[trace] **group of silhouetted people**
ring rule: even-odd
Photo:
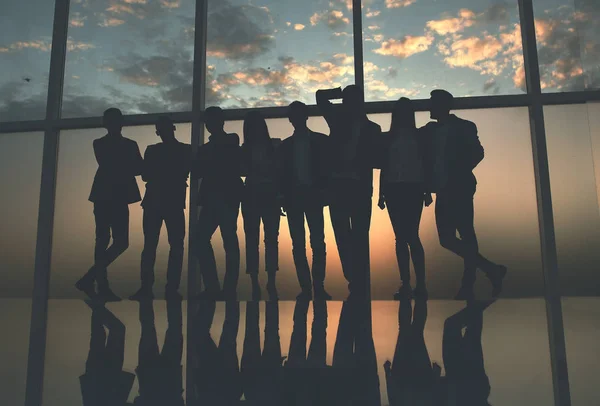
[[[181,299],[179,292],[184,250],[186,189],[189,174],[200,181],[198,204],[200,208],[192,248],[199,262],[204,288],[202,297],[213,300],[236,299],[240,265],[240,251],[237,230],[237,223],[241,204],[246,244],[246,271],[252,280],[253,299],[260,299],[259,270],[260,222],[264,223],[265,269],[268,276],[267,290],[271,299],[277,299],[278,239],[281,217],[286,214],[293,245],[293,257],[301,290],[299,299],[332,299],[325,289],[326,253],[324,226],[324,207],[328,206],[343,270],[352,297],[369,297],[369,234],[372,209],[373,169],[381,169],[378,207],[387,208],[396,238],[396,250],[401,282],[396,299],[410,297],[427,298],[425,279],[425,253],[419,237],[419,228],[423,207],[432,204],[434,193],[436,222],[441,245],[464,259],[464,275],[457,299],[472,300],[476,269],[481,269],[491,281],[494,297],[500,293],[506,268],[491,262],[480,254],[474,227],[473,201],[477,183],[473,171],[485,156],[474,124],[450,114],[454,97],[444,89],[431,92],[431,122],[421,129],[416,126],[414,105],[404,97],[394,104],[390,129],[386,134],[367,117],[362,89],[355,85],[320,91],[316,93],[317,105],[330,129],[329,137],[308,128],[309,107],[297,100],[288,107],[288,117],[295,132],[282,141],[271,137],[265,120],[258,110],[249,111],[244,121],[242,146],[238,135],[226,133],[223,111],[218,107],[206,108],[203,119],[210,136],[193,158],[191,146],[176,140],[174,123],[163,115],[156,122],[156,133],[163,142],[147,147],[143,159],[136,143],[122,136],[123,116],[117,108],[110,108],[104,114],[104,126],[109,133],[93,143],[98,167],[89,200],[93,202],[96,225],[96,245],[93,267],[76,283],[77,289],[103,301],[121,300],[109,287],[106,268],[129,247],[129,204],[142,201],[144,242],[141,263],[141,287],[130,299],[140,300],[153,298],[154,267],[161,226],[166,223],[170,248],[167,273],[166,299]],[[219,227],[225,248],[226,270],[222,288],[219,279],[211,239]],[[305,219],[308,225],[313,256],[310,266],[306,254]],[[135,178],[138,174],[146,184],[146,192],[142,200]],[[410,259],[415,268],[416,286],[412,289],[410,275]],[[343,103],[331,103],[339,98]]]

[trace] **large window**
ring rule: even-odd
[[[106,108],[115,105],[127,114],[191,110],[193,65],[194,21],[195,0],[103,0],[97,1],[71,0],[63,108],[63,117],[99,116]]]
[[[600,3],[594,0],[534,0],[536,29],[542,89],[545,92],[562,92],[600,89]]]
[[[209,0],[207,60],[207,105],[219,105],[227,107],[258,107],[288,105],[291,101],[298,100],[313,104],[315,99],[314,93],[320,87],[347,85],[354,82],[352,19],[351,1],[341,0],[308,0],[299,2],[295,0],[259,0],[250,2],[243,0]]]
[[[45,115],[52,32],[54,8],[54,2],[46,0],[26,0],[15,2],[3,1],[0,5],[0,64],[2,71],[0,78],[0,121],[14,121],[43,119]]]
[[[516,1],[486,0],[482,1],[462,0],[441,1],[429,0],[376,0],[365,3],[363,10],[363,29],[366,99],[370,101],[398,99],[403,96],[414,98],[427,98],[433,88],[443,88],[458,96],[472,96],[521,93],[525,90],[521,83],[520,76],[523,71],[523,66],[518,7]]]
[[[31,314],[32,293],[41,173],[41,163],[43,136],[39,133],[20,133],[18,134],[0,134],[0,188],[2,195],[0,206],[0,311],[0,322],[4,332],[0,337],[0,357],[4,366],[0,369],[0,404],[23,404],[25,395],[25,379],[26,375]]]

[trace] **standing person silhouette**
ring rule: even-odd
[[[424,203],[428,207],[432,202],[431,194],[426,192],[424,154],[425,148],[415,124],[415,112],[411,101],[407,98],[402,98],[395,103],[391,123],[390,131],[382,137],[380,156],[382,164],[380,183],[379,207],[383,210],[387,206],[388,211],[396,239],[396,254],[402,283],[400,289],[393,297],[397,300],[403,297],[411,297],[413,293],[411,289],[410,278],[410,263],[411,257],[415,270],[416,282],[415,296],[426,299],[427,293],[425,282],[425,254],[419,235],[420,222]]]
[[[191,165],[191,146],[178,141],[175,136],[176,127],[168,116],[160,116],[156,124],[156,133],[163,142],[151,145],[145,150],[142,178],[146,183],[146,191],[142,204],[144,211],[143,217],[144,247],[141,258],[141,288],[129,299],[134,300],[153,300],[152,288],[154,281],[154,267],[161,228],[164,221],[167,228],[168,238],[170,249],[167,270],[167,284],[165,294],[166,299],[181,300],[181,296],[178,292],[181,277],[184,249],[185,227],[185,205],[187,182]]]
[[[504,277],[507,271],[506,267],[493,263],[479,254],[477,238],[474,227],[474,208],[473,201],[477,183],[473,170],[484,159],[484,150],[480,143],[475,123],[459,118],[450,112],[453,106],[453,96],[445,90],[438,89],[431,92],[431,118],[437,121],[428,123],[424,128],[429,144],[429,163],[431,175],[430,187],[436,194],[436,222],[440,243],[443,247],[464,258],[464,272],[461,288],[456,296],[456,300],[468,300],[474,298],[474,285],[478,266],[485,273],[492,283],[494,297],[500,294]],[[456,235],[457,230],[460,235],[460,240]]]
[[[283,196],[283,206],[287,213],[289,228],[293,246],[293,256],[298,279],[301,289],[298,299],[310,300],[314,294],[315,298],[328,300],[332,299],[324,287],[326,272],[326,251],[323,210],[327,202],[326,196],[328,171],[326,151],[327,137],[323,134],[311,131],[307,126],[308,108],[303,102],[295,101],[288,107],[288,117],[295,129],[293,135],[282,142],[280,154],[279,189]],[[312,269],[312,287],[311,283],[311,274],[306,253],[305,218],[310,232],[310,244],[313,252]]]
[[[141,174],[143,162],[138,146],[136,142],[122,136],[123,118],[121,111],[115,107],[105,110],[103,117],[103,124],[108,133],[99,139],[94,140],[93,147],[98,166],[89,199],[94,205],[94,213],[96,229],[96,236],[94,256],[94,264],[90,269],[76,284],[76,288],[84,292],[89,296],[95,297],[96,293],[94,286],[96,281],[98,297],[101,301],[109,302],[122,300],[109,288],[107,272],[107,267],[129,247],[129,204],[141,201],[141,197],[135,177]],[[111,234],[112,232],[112,243],[109,248]]]
[[[251,276],[252,284],[253,300],[261,300],[261,290],[258,277],[259,269],[259,249],[260,223],[263,222],[265,247],[265,266],[268,277],[267,290],[271,299],[277,299],[276,274],[278,270],[278,241],[281,212],[277,184],[277,162],[276,149],[281,141],[270,137],[265,119],[256,111],[249,112],[244,121],[244,142],[241,149],[242,153],[242,175],[246,175],[242,207],[246,245],[246,272]]]
[[[241,178],[239,135],[225,133],[223,111],[218,107],[208,107],[205,112],[205,125],[210,134],[209,141],[198,149],[197,156],[192,169],[196,178],[201,178],[198,203],[201,207],[196,230],[196,254],[199,258],[200,270],[205,286],[204,296],[211,299],[225,298],[234,300],[237,295],[237,285],[239,276],[240,258],[240,252],[237,231],[237,222],[243,186]],[[226,272],[223,285],[223,291],[221,292],[214,253],[211,243],[211,238],[217,228],[220,228],[226,256]]]
[[[316,94],[317,104],[330,128],[330,149],[328,159],[331,163],[331,192],[330,213],[344,275],[349,284],[350,292],[362,296],[368,295],[369,277],[369,233],[372,209],[373,177],[373,168],[375,164],[375,146],[381,133],[380,126],[370,121],[365,112],[363,91],[357,85],[349,85],[343,91],[339,88],[327,90],[319,90]],[[330,102],[334,99],[343,99],[342,106],[335,106]]]

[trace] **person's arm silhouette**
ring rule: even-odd
[[[148,146],[145,151],[143,160],[142,171],[141,175],[144,182],[150,182],[156,179],[157,169],[159,169],[155,162],[154,163],[155,153],[154,154],[155,146]]]
[[[467,146],[470,160],[469,165],[470,163],[471,170],[475,168],[484,158],[484,149],[480,142],[476,125],[470,122],[466,126],[465,136],[466,146]]]
[[[332,132],[337,125],[337,119],[336,114],[335,107],[330,100],[342,99],[343,96],[342,89],[339,87],[332,89],[324,89],[316,91],[316,97],[317,105],[321,113],[325,119]]]
[[[133,140],[132,149],[132,161],[131,163],[132,173],[135,177],[136,176],[142,175],[143,169],[143,158],[142,158],[138,144],[134,141]]]

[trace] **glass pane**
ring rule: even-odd
[[[192,89],[195,0],[172,0],[99,1],[73,0],[70,7],[69,40],[66,63],[63,117],[99,116],[111,105],[117,105],[125,114],[150,113],[191,110]]]
[[[25,399],[25,387],[31,315],[31,308],[35,255],[43,144],[43,133],[19,133],[17,134],[0,134],[0,190],[2,190],[2,200],[0,214],[0,227],[3,231],[0,235],[0,320],[4,332],[1,336],[0,357],[2,364],[0,368],[0,404],[23,404]]]
[[[540,64],[541,86],[543,92],[560,92],[590,90],[600,88],[600,4],[593,0],[534,0],[534,6],[539,64]]]
[[[366,3],[363,9],[365,77],[366,99],[370,101],[393,100],[403,96],[413,98],[427,98],[433,88],[443,88],[458,96],[476,96],[498,94],[517,94],[523,92],[519,79],[523,66],[518,7],[516,1],[485,0],[477,2],[461,0],[440,1],[432,0],[375,0]]]
[[[0,78],[0,121],[16,121],[44,119],[46,110],[47,92],[54,9],[54,1],[46,0],[26,0],[17,2],[1,2],[0,7],[0,66],[2,66],[2,74]]]
[[[546,128],[554,215],[564,319],[572,402],[575,406],[597,403],[599,398],[594,381],[589,379],[589,375],[600,360],[600,334],[599,309],[600,283],[597,271],[600,267],[600,208],[598,203],[600,195],[600,103],[591,103],[586,105],[547,106],[544,110]]]
[[[92,203],[88,201],[92,183],[97,168],[92,145],[94,139],[104,136],[106,131],[102,129],[66,130],[61,133],[57,185],[50,294],[52,299],[66,299],[79,298],[80,294],[72,285],[93,265],[95,238],[95,223]],[[129,247],[109,268],[109,279],[114,292],[125,298],[134,293],[140,286],[140,257],[143,247],[142,215],[143,211],[139,203],[129,205]],[[166,268],[169,249],[166,228],[162,227],[155,268],[156,279],[155,286],[155,294],[162,296],[166,282]],[[125,127],[122,135],[137,142],[142,155],[148,145],[157,143],[161,140],[156,136],[154,126]],[[187,124],[178,124],[176,134],[179,141],[189,144],[191,139],[191,126]],[[187,270],[187,261],[184,261],[181,292],[186,292]],[[140,192],[144,194],[145,186],[140,177],[136,177]],[[186,237],[187,235],[187,209],[186,212]],[[187,252],[187,241],[185,245]]]
[[[218,105],[229,108],[275,106],[286,105],[295,99],[314,105],[316,90],[325,86],[347,85],[354,82],[352,22],[351,0],[308,0],[300,2],[293,0],[261,0],[250,2],[243,0],[210,0],[208,15],[207,72],[207,105]]]
[[[475,224],[481,253],[492,261],[509,266],[509,275],[505,280],[503,296],[517,298],[543,296],[543,287],[539,233],[528,113],[526,107],[460,111],[455,114],[477,124],[481,141],[487,156],[475,171],[478,181],[478,188],[475,198]],[[423,210],[420,233],[426,254],[428,288],[431,298],[446,299],[453,298],[459,287],[463,269],[462,259],[441,247],[438,239],[433,206]],[[394,244],[395,239],[388,214],[377,207],[374,201],[371,227],[371,283],[373,300],[389,300],[398,287],[399,277]],[[278,276],[279,299],[288,300],[295,298],[299,291],[292,254],[292,244],[286,217],[281,220],[279,240],[280,272]],[[338,300],[347,297],[347,283],[343,275],[328,208],[325,208],[325,233],[327,249],[327,266],[326,289]],[[245,246],[242,214],[238,219],[238,237],[240,241],[242,263],[238,293],[240,300],[251,300],[251,280],[245,273]],[[268,119],[267,123],[272,138],[288,138],[294,131],[288,119]],[[219,233],[214,233],[213,242],[221,281],[225,272],[225,258]],[[322,117],[314,117],[309,120],[309,127],[315,131],[328,133],[328,128]],[[490,295],[489,281],[480,273],[476,287],[483,298]],[[390,114],[371,116],[386,131],[390,128]],[[243,142],[241,121],[226,123],[226,131],[238,133]],[[418,126],[429,122],[428,113],[417,113]],[[379,171],[374,172],[374,196],[378,195]],[[266,272],[259,272],[263,287],[266,283]],[[264,244],[261,243],[261,261],[264,261]],[[307,243],[307,256],[311,257],[310,245]]]

